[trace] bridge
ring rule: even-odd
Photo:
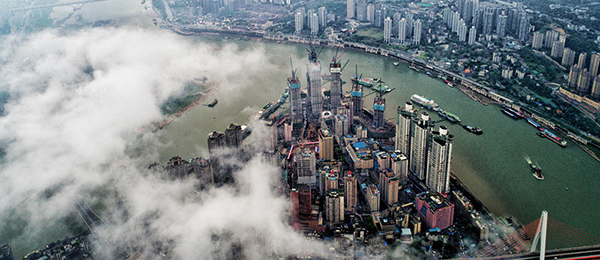
[[[74,206],[77,212],[85,224],[91,232],[93,232],[95,227],[97,227],[100,225],[104,224],[104,223],[93,211],[83,200],[80,196],[77,195],[74,202]]]
[[[63,6],[67,6],[74,5],[90,3],[97,2],[108,1],[106,0],[77,0],[79,1],[74,1],[59,3],[43,5],[32,6],[28,7],[16,8],[9,10],[13,12],[20,11],[25,11],[37,9],[50,8]]]
[[[545,210],[540,218],[486,247],[475,253],[472,257],[476,259],[580,259],[600,259],[600,238],[582,231],[580,231],[561,222],[548,218],[548,214]],[[546,250],[546,245],[555,249]],[[539,244],[539,252],[537,249]]]

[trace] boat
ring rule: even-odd
[[[418,70],[415,66],[410,65],[412,66],[409,66],[409,68],[415,71],[419,72],[419,68]]]
[[[272,102],[268,102],[262,109],[263,110],[265,110],[269,108],[273,103]]]
[[[525,118],[525,116],[520,112],[512,108],[505,105],[502,105],[502,109],[505,110],[506,110],[512,113],[513,114],[517,117],[517,119],[521,118]]]
[[[352,77],[352,81],[358,84],[369,88],[373,86],[375,82],[374,81],[373,79],[367,78],[359,77],[355,75]]]
[[[539,130],[542,131],[543,128],[536,122],[529,118],[526,118],[527,122]]]
[[[397,66],[399,65],[399,62],[397,61],[393,63],[396,67]]]
[[[554,142],[562,147],[566,147],[567,143],[566,141],[557,136],[546,129],[543,129],[541,132],[546,138]]]
[[[457,116],[453,114],[446,111],[444,111],[440,109],[438,112],[438,114],[444,118],[448,119],[450,122],[457,123],[461,122],[460,118]]]
[[[472,133],[477,134],[475,135],[480,135],[482,134],[482,130],[480,128],[476,127],[472,127],[467,125],[463,125],[463,128]]]
[[[439,111],[439,105],[432,100],[425,97],[420,96],[420,95],[415,94],[411,96],[411,101],[412,101],[422,106],[432,110],[435,111]]]
[[[511,112],[507,110],[503,109],[502,108],[502,112],[507,115],[513,118],[514,119],[519,119],[519,117]]]
[[[213,107],[218,103],[218,99],[216,97],[214,100],[210,102],[207,106],[209,107]]]
[[[543,174],[542,173],[542,169],[531,161],[529,157],[527,155],[526,160],[529,165],[534,177],[539,180],[543,180],[544,178]]]
[[[569,190],[568,187],[565,187],[565,190],[568,191]]]
[[[244,138],[248,137],[251,133],[252,131],[252,127],[251,129],[248,125],[244,124],[241,126],[242,134],[243,138]]]

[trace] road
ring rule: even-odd
[[[73,1],[69,2],[59,3],[44,5],[33,6],[20,8],[16,8],[9,10],[13,12],[16,11],[22,11],[35,9],[48,8],[49,8],[72,5],[89,3],[106,1],[108,0],[83,0],[79,1]]]

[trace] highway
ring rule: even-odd
[[[9,10],[13,12],[18,11],[24,11],[28,10],[45,8],[49,8],[72,5],[89,3],[106,1],[108,0],[82,0],[78,1],[73,1],[69,2],[59,3],[44,5],[33,6],[20,8],[16,8]]]
[[[593,259],[600,259],[600,245],[593,246],[589,246],[573,248],[561,249],[550,250],[546,251],[545,259],[566,259],[574,260]],[[536,260],[540,258],[540,252],[532,252],[528,253],[509,255],[480,258],[473,258],[476,259],[515,259]]]

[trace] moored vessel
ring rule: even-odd
[[[546,129],[542,129],[541,133],[542,133],[543,136],[561,146],[562,147],[566,147],[567,143],[566,140],[564,140],[554,134]]]
[[[439,108],[439,105],[432,100],[425,97],[420,96],[420,95],[415,94],[411,96],[411,101],[412,101],[422,106],[435,111],[441,110]]]

